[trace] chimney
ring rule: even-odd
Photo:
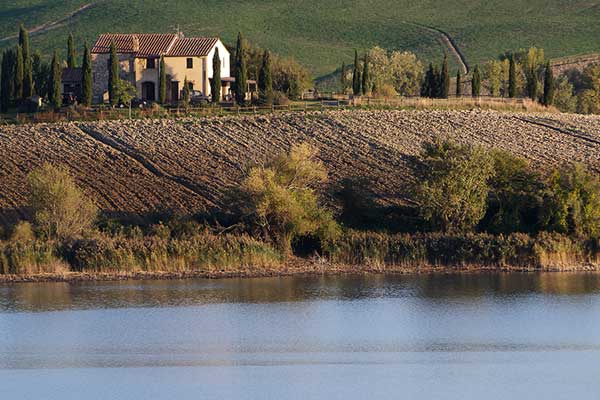
[[[137,35],[133,35],[132,42],[132,49],[134,53],[140,52],[139,51],[139,47],[140,47],[139,43],[139,39]]]

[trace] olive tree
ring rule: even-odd
[[[91,229],[97,216],[97,209],[94,204],[75,183],[67,170],[63,167],[47,164],[29,174],[28,179],[30,187],[30,206],[33,212],[35,225],[39,233],[43,236],[50,239],[65,239],[75,237],[82,234]]]

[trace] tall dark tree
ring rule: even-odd
[[[516,71],[516,65],[514,57],[515,56],[511,54],[509,61],[509,72],[508,97],[511,98],[515,98],[517,95]]]
[[[58,56],[55,50],[52,58],[50,76],[50,81],[48,95],[48,99],[51,106],[56,109],[60,108],[62,104],[61,85],[61,76],[62,70]]]
[[[92,102],[93,93],[92,72],[92,64],[90,52],[87,43],[84,43],[84,52],[82,64],[82,103],[86,106],[90,106]]]
[[[221,61],[218,47],[216,47],[212,62],[213,76],[211,82],[211,90],[212,102],[216,103],[220,102],[221,98]]]
[[[23,100],[24,90],[24,72],[23,55],[22,46],[18,44],[16,54],[16,61],[14,77],[15,92],[14,95],[16,102],[20,102]]]
[[[119,73],[119,60],[116,45],[114,41],[111,41],[110,47],[109,64],[109,71],[108,84],[109,98],[111,105],[115,106],[118,100],[116,94],[119,83],[120,78]]]
[[[362,72],[362,76],[361,91],[363,95],[366,95],[370,93],[371,89],[371,77],[369,68],[368,55],[369,54],[365,54],[364,56],[364,60]]]
[[[545,65],[544,84],[544,90],[543,95],[542,102],[545,106],[549,106],[554,103],[555,91],[555,84],[554,75],[549,61]]]
[[[472,96],[475,97],[479,97],[481,92],[481,74],[478,66],[475,66],[473,73],[471,84],[472,86]]]
[[[32,61],[32,66],[34,85],[34,90],[36,94],[44,98],[47,98],[48,92],[48,84],[50,76],[50,65],[42,60],[41,52],[37,51],[33,54]]]
[[[457,70],[456,81],[456,97],[462,97],[462,77],[460,71],[461,70]]]
[[[271,65],[270,54],[268,50],[265,50],[259,74],[258,84],[259,86],[259,100],[261,104],[266,105],[271,105],[273,102],[273,85],[272,80]]]
[[[3,52],[2,58],[0,78],[0,111],[5,112],[9,109],[12,101],[14,88],[14,78],[15,58],[15,54],[12,49],[8,49]]]
[[[352,84],[353,92],[354,95],[359,96],[361,93],[361,87],[362,83],[361,79],[361,75],[359,59],[357,50],[355,50],[355,55],[353,71],[353,80]]]
[[[32,61],[30,49],[29,36],[27,31],[21,23],[19,34],[19,44],[22,48],[23,66],[23,98],[27,98],[32,96],[34,91],[34,86],[32,68]]]
[[[167,84],[166,69],[164,57],[161,56],[160,60],[159,83],[159,103],[161,104],[165,104],[167,100],[166,96],[167,94]]]
[[[235,57],[235,81],[234,92],[237,104],[244,105],[246,100],[247,84],[247,57],[245,45],[245,42],[240,31],[238,34]]]
[[[448,62],[447,56],[445,53],[444,57],[440,77],[440,90],[439,97],[444,98],[448,98],[449,96],[450,82]]]
[[[436,98],[440,98],[442,95],[442,85],[441,72],[438,66],[434,65],[432,80],[432,96],[430,97]]]
[[[347,73],[346,66],[345,62],[343,62],[341,67],[340,82],[342,93],[345,93],[346,89],[348,85],[347,78]]]
[[[67,66],[70,68],[76,68],[77,66],[76,58],[76,54],[74,42],[74,38],[72,33],[70,33],[68,37],[67,50]]]
[[[430,63],[427,71],[425,75],[421,89],[421,96],[430,98],[433,97],[433,89],[432,84],[434,81],[434,68],[432,63]]]

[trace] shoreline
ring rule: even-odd
[[[396,274],[400,275],[443,274],[519,273],[600,273],[600,266],[590,264],[586,265],[540,267],[477,265],[462,265],[458,266],[436,265],[422,265],[418,266],[410,265],[340,265],[310,261],[304,261],[300,263],[294,262],[275,268],[251,268],[245,267],[226,269],[215,269],[191,271],[131,271],[77,272],[47,273],[18,275],[12,274],[0,275],[0,284],[27,283],[60,282],[68,283],[87,282],[161,280],[210,279],[284,277],[295,276],[325,276],[348,275],[373,275]]]

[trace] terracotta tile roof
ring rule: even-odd
[[[114,40],[118,53],[133,53],[139,56],[158,56],[167,52],[177,39],[177,34],[160,34],[153,33],[149,34],[100,34],[92,49],[91,53],[108,53],[110,50],[110,43]]]
[[[167,54],[169,56],[207,56],[210,51],[219,39],[215,37],[193,37],[191,38],[178,38]]]

